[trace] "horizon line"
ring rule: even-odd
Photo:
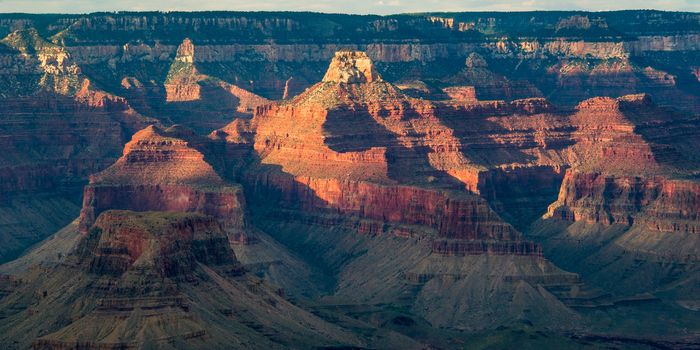
[[[406,15],[443,14],[477,14],[482,13],[513,14],[536,13],[608,13],[631,12],[652,12],[679,13],[700,14],[700,11],[680,10],[663,10],[651,8],[632,8],[628,9],[604,10],[562,9],[543,9],[523,10],[505,11],[501,10],[479,11],[432,11],[400,12],[388,14],[348,12],[328,12],[308,10],[281,10],[277,11],[265,10],[116,10],[84,12],[0,12],[0,16],[9,15],[79,15],[112,14],[147,13],[161,13],[165,14],[172,13],[259,13],[282,14],[309,14],[332,15],[365,16],[371,16],[386,17]]]

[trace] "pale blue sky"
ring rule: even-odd
[[[24,12],[37,13],[56,12],[75,13],[124,10],[137,11],[153,10],[172,11],[234,10],[247,11],[309,11],[372,14],[386,14],[408,12],[457,11],[513,11],[536,10],[584,10],[599,11],[625,9],[654,9],[680,11],[693,11],[700,12],[700,0],[525,0],[521,1],[503,0],[345,0],[341,1],[321,0],[302,0],[298,1],[282,0],[231,0],[227,1],[211,0],[76,0],[0,0],[0,12]]]

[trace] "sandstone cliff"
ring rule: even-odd
[[[123,156],[113,165],[90,178],[90,184],[85,187],[81,217],[81,228],[84,233],[93,224],[95,219],[102,211],[110,209],[126,209],[138,211],[163,211],[196,212],[212,216],[229,226],[240,228],[244,226],[243,214],[245,203],[241,190],[238,186],[225,183],[205,160],[204,155],[194,148],[186,141],[171,135],[177,135],[175,129],[169,133],[154,126],[150,126],[134,134],[131,142],[125,146]]]

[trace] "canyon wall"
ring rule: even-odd
[[[694,233],[698,233],[699,189],[697,182],[685,180],[671,180],[663,177],[613,176],[602,173],[582,173],[575,171],[566,172],[558,200],[550,206],[549,216],[567,220],[608,225],[616,223],[631,226],[637,222],[652,231]]]

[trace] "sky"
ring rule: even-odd
[[[366,14],[386,14],[416,12],[459,11],[516,11],[539,10],[580,10],[599,11],[629,9],[654,9],[674,11],[689,11],[700,12],[700,0],[525,0],[521,1],[503,0],[345,0],[341,1],[323,0],[230,0],[226,1],[216,0],[48,0],[0,0],[0,13],[17,12],[42,13],[82,13],[102,11],[145,11],[149,10],[176,11],[232,10],[241,11],[305,11]]]

